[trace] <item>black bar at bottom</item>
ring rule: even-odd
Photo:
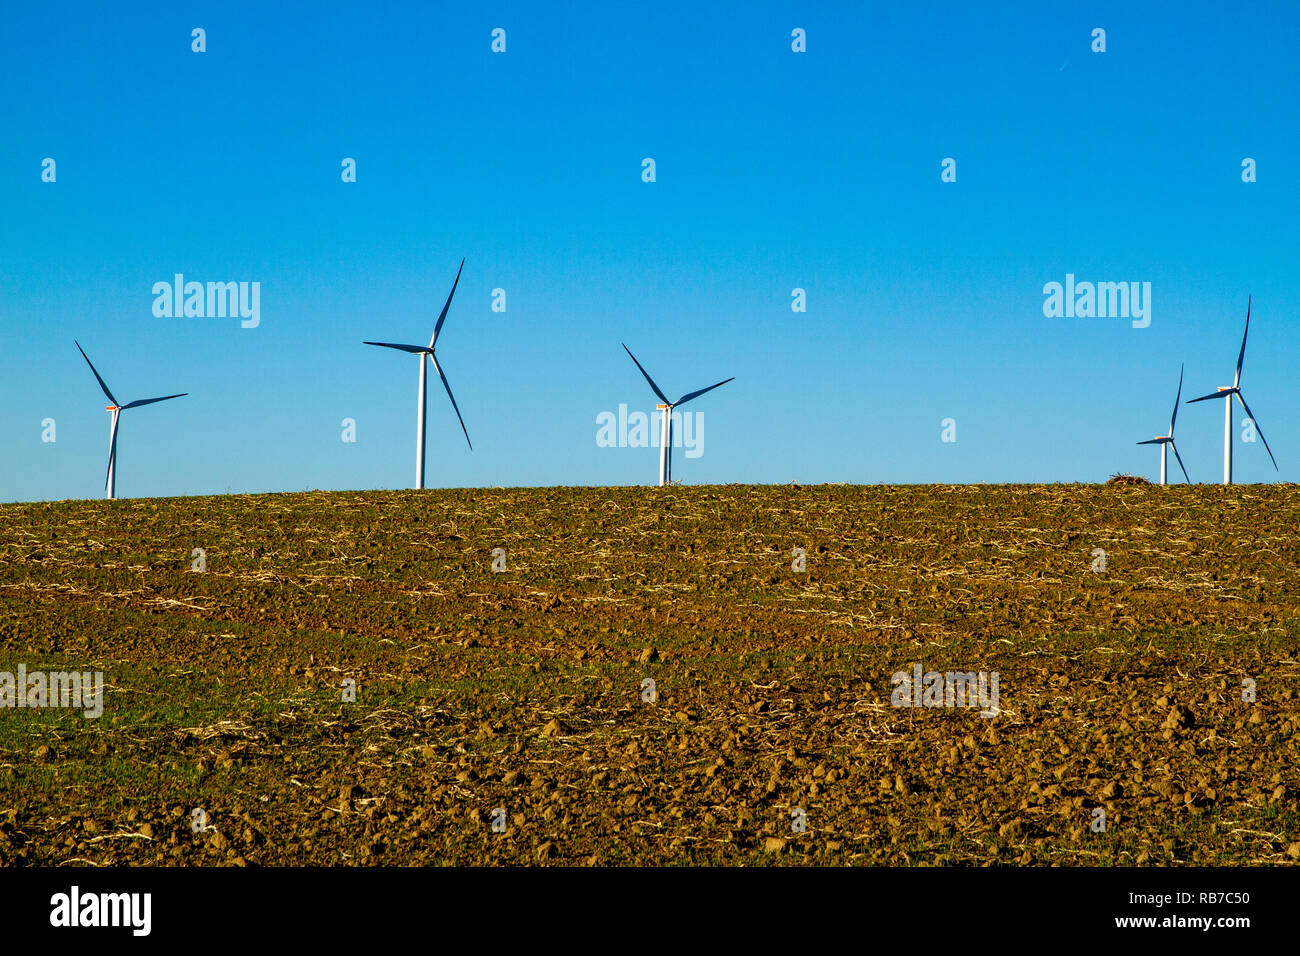
[[[521,869],[254,869],[0,869],[0,914],[7,944],[42,937],[84,940],[116,938],[128,945],[255,942],[262,947],[276,942],[372,945],[391,934],[469,934],[495,946],[510,938],[526,943],[549,937],[606,948],[642,938],[650,945],[687,941],[693,932],[721,932],[731,946],[748,938],[769,946],[784,937],[803,944],[837,936],[878,944],[930,940],[962,945],[979,939],[1031,943],[1129,938],[1185,941],[1191,934],[1229,946],[1246,941],[1256,930],[1283,932],[1300,887],[1297,868],[1249,869],[925,869],[551,869]]]

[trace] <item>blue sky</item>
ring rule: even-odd
[[[1157,475],[1158,450],[1133,444],[1165,431],[1181,362],[1187,363],[1185,399],[1231,381],[1249,293],[1255,302],[1243,386],[1282,468],[1275,473],[1261,444],[1236,443],[1238,481],[1300,480],[1297,283],[1300,70],[1294,56],[1300,6],[1187,3],[1173,12],[1115,3],[1060,9],[1054,4],[751,4],[707,11],[694,4],[323,4],[313,9],[228,3],[12,6],[0,35],[0,79],[6,92],[0,135],[0,402],[0,501],[101,496],[110,416],[72,341],[78,338],[121,401],[188,390],[186,398],[124,413],[118,460],[119,496],[408,487],[412,481],[417,360],[361,341],[426,342],[462,257],[468,261],[438,347],[475,447],[469,452],[436,377],[431,383],[427,481],[434,486],[652,484],[657,449],[597,447],[597,415],[656,401],[619,344],[624,341],[672,396],[733,375],[737,380],[687,407],[705,416],[703,456],[674,455],[674,476],[688,482],[1096,482],[1119,470]],[[179,272],[196,281],[260,281],[260,326],[219,318],[155,318],[151,287]],[[1151,282],[1151,326],[1137,330],[1124,318],[1046,318],[1043,283],[1081,280]],[[1216,401],[1180,411],[1177,442],[1194,481],[1220,480],[1223,408]],[[357,159],[357,183],[341,182],[342,158]],[[943,158],[957,160],[957,182],[939,181]],[[1242,158],[1256,159],[1258,182],[1242,183]],[[807,30],[807,53],[791,52],[793,28]],[[192,28],[206,29],[207,52],[191,52]],[[41,182],[42,158],[56,159],[57,182]],[[793,288],[806,289],[807,312],[791,312]],[[1106,29],[1106,53],[1091,52],[1093,28]],[[655,158],[657,182],[642,182],[642,158]],[[942,419],[956,420],[956,443],[941,442]],[[506,29],[506,53],[489,49],[495,27]],[[492,289],[506,289],[506,313],[492,312]],[[356,443],[341,441],[343,418],[356,420]],[[42,442],[43,419],[56,420],[56,442]]]

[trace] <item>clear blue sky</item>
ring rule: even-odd
[[[119,450],[119,496],[406,487],[412,483],[417,360],[361,341],[426,342],[461,257],[468,262],[438,347],[475,446],[469,452],[437,379],[431,379],[428,474],[431,486],[653,483],[657,449],[597,447],[597,414],[655,402],[619,343],[626,342],[672,397],[732,375],[737,379],[688,408],[705,413],[704,456],[673,461],[685,482],[1096,482],[1119,470],[1156,475],[1158,450],[1133,444],[1165,430],[1181,362],[1187,362],[1186,399],[1231,381],[1249,293],[1255,305],[1243,386],[1282,468],[1275,473],[1261,444],[1236,444],[1238,481],[1300,480],[1300,286],[1298,5],[1195,3],[1135,10],[1136,4],[744,4],[724,13],[694,4],[223,4],[10,4],[0,36],[0,355],[0,500],[101,496],[109,433],[103,398],[72,343],[78,338],[121,401],[188,390],[189,397],[124,413]],[[152,285],[179,272],[194,280],[261,282],[261,326],[249,330],[230,319],[154,317]],[[1071,272],[1081,280],[1151,282],[1151,327],[1115,318],[1045,318],[1042,286]],[[1218,402],[1182,408],[1176,435],[1193,480],[1220,480],[1223,412]],[[207,30],[207,53],[191,53],[191,28]],[[944,157],[957,159],[957,183],[939,181]],[[341,182],[342,158],[357,159],[358,182]],[[1257,160],[1258,183],[1241,182],[1242,158]],[[357,443],[340,441],[342,418],[357,420]],[[941,443],[941,420],[956,419],[957,443]],[[807,313],[791,312],[793,288],[807,289]],[[641,182],[642,158],[656,159],[657,183]],[[793,28],[807,30],[807,53],[790,51]],[[1105,54],[1090,52],[1094,26],[1107,30]],[[507,53],[490,52],[494,27],[506,29]],[[57,182],[41,182],[42,158],[57,160]],[[495,287],[507,290],[507,312],[490,310]],[[57,442],[41,442],[44,418],[56,420]]]

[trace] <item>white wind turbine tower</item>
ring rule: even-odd
[[[424,489],[426,417],[427,395],[427,369],[426,358],[431,361],[446,390],[471,450],[472,445],[448,381],[435,355],[436,342],[448,312],[465,260],[462,259],[455,281],[436,324],[428,347],[380,342],[367,342],[363,344],[390,348],[417,355],[420,363],[417,411],[416,466],[415,489]]]
[[[181,393],[155,398],[133,401],[124,405],[119,403],[78,343],[74,339],[75,344],[90,368],[104,393],[113,404],[105,408],[111,413],[110,446],[105,488],[107,499],[115,499],[115,470],[117,437],[121,411],[184,396],[189,393]]]
[[[1160,481],[1161,486],[1167,484],[1167,464],[1168,450],[1172,448],[1179,464],[1184,473],[1185,479],[1190,483],[1185,467],[1174,443],[1174,428],[1181,395],[1181,388],[1183,381],[1183,367],[1180,365],[1180,379],[1170,423],[1168,436],[1158,436],[1151,440],[1138,442],[1139,445],[1156,444],[1161,446]]]
[[[661,439],[659,485],[665,486],[671,483],[671,457],[672,429],[671,416],[674,409],[722,385],[734,380],[734,376],[710,386],[685,394],[675,402],[670,402],[625,344],[623,346],[662,403],[655,407],[661,411]]]
[[[1232,399],[1235,395],[1253,424],[1255,430],[1263,441],[1276,470],[1279,470],[1275,459],[1253,413],[1245,401],[1240,387],[1240,383],[1250,319],[1251,300],[1248,296],[1248,309],[1245,330],[1232,386],[1219,386],[1214,393],[1190,400],[1188,404],[1222,397],[1225,401],[1224,464],[1224,485],[1232,483],[1233,436],[1232,431]]]

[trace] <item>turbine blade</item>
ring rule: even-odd
[[[1251,297],[1248,297],[1248,311],[1245,330],[1237,364],[1234,382],[1234,387],[1239,386],[1244,359],[1244,355],[1249,328],[1251,305]]]
[[[119,404],[100,375],[99,374],[80,345],[74,339],[74,343],[91,369],[104,393],[115,406]]]
[[[470,442],[466,428],[453,395],[447,378],[440,367],[439,363],[433,355],[429,356],[447,392],[461,425],[471,451],[472,449],[472,442]]]
[[[671,405],[671,403],[635,357],[630,351],[625,344],[623,346],[649,384],[656,395],[660,398],[661,402],[667,405]]]
[[[120,407],[124,410],[163,401],[178,397],[183,397],[189,393],[179,393],[177,394],[143,400],[137,400]]]
[[[120,423],[120,417],[115,417],[112,426],[110,444],[110,452],[108,466],[106,470],[105,489],[107,490],[110,476],[114,470],[116,453],[116,446],[118,430]]]
[[[362,343],[369,345],[389,348],[399,350],[413,354],[431,354],[431,349],[427,347],[381,342],[372,342],[368,341]]]
[[[678,400],[675,406],[679,406],[731,381],[736,377],[732,377],[705,388],[688,393]]]
[[[1202,396],[1188,401],[1187,404],[1189,404],[1212,399],[1221,399],[1233,393],[1233,390],[1225,390]]]
[[[1142,441],[1135,443],[1139,445],[1160,444],[1166,443],[1160,439],[1154,439],[1150,440]]]
[[[1252,421],[1256,431],[1261,439],[1264,443],[1276,470],[1280,471],[1275,460],[1256,418],[1239,391],[1236,394],[1243,407],[1247,415]]]
[[[430,350],[434,347],[440,331],[443,325],[458,283],[464,263],[465,259],[463,258],[451,291],[437,321],[429,346]]]
[[[1174,443],[1171,440],[1170,444],[1181,469],[1183,470],[1186,481],[1190,484],[1190,479],[1186,471],[1185,467]]]
[[[1174,427],[1181,396],[1181,389],[1183,382],[1183,374],[1184,366],[1180,365],[1180,377],[1178,389],[1171,417],[1170,430],[1170,438],[1174,437]]]

